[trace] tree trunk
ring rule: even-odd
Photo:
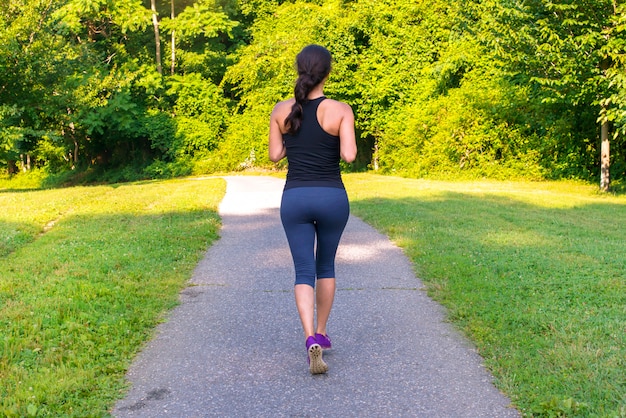
[[[26,153],[28,154],[20,154],[20,159],[21,169],[23,173],[25,173],[31,169],[31,165],[30,154]]]
[[[15,160],[9,160],[8,163],[8,171],[9,175],[12,175],[17,174],[18,170],[18,168]]]
[[[174,75],[175,69],[175,30],[172,30],[171,37],[171,74]],[[175,18],[175,1],[171,0],[171,16],[172,22]]]
[[[71,169],[75,169],[75,167],[79,160],[79,144],[76,135],[74,122],[70,122],[68,126],[70,131],[71,138],[73,139],[74,149],[73,156],[71,152],[70,153],[70,162],[72,162]],[[67,110],[69,115],[73,112],[68,108]]]
[[[156,5],[156,0],[151,0],[151,4],[152,16],[153,23],[155,36],[156,52],[156,59],[157,69],[158,73],[162,75],[161,56],[161,51],[159,31],[159,25],[157,16]]]
[[[379,151],[378,146],[378,142],[376,139],[374,143],[373,157],[372,159],[373,167],[375,171],[378,171],[379,167],[378,162],[378,157]]]
[[[609,122],[605,120],[601,126],[601,179],[600,186],[601,190],[605,192],[609,190],[610,182],[610,152],[609,129]]]

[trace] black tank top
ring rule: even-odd
[[[327,187],[344,188],[340,171],[340,146],[339,137],[330,134],[323,130],[317,118],[317,110],[320,104],[326,97],[322,97],[308,101],[303,107],[303,114],[301,127],[295,135],[283,134],[283,139],[285,144],[288,163],[288,171],[286,179],[285,189],[300,187]]]

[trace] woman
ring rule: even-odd
[[[340,158],[349,163],[354,161],[357,151],[354,126],[354,117],[351,107],[345,103],[325,98],[323,90],[331,69],[331,55],[324,47],[317,45],[308,45],[297,55],[296,64],[298,75],[294,91],[294,98],[276,104],[271,115],[269,141],[269,157],[274,163],[287,156],[288,170],[280,208],[281,218],[293,258],[296,275],[294,291],[296,304],[304,331],[310,372],[314,374],[327,373],[328,367],[322,356],[322,349],[329,349],[331,345],[326,329],[336,290],[334,264],[338,245],[349,216],[349,203],[341,177],[339,162]],[[317,321],[315,325],[315,313],[317,309]]]

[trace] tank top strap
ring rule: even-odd
[[[309,126],[315,126],[318,130],[324,131],[317,117],[318,109],[320,105],[326,98],[325,96],[322,96],[309,101],[303,108],[303,114],[308,115],[308,122],[304,122]]]

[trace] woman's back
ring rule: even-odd
[[[302,116],[300,129],[294,134],[288,133],[282,134],[286,150],[286,155],[289,163],[286,187],[288,188],[304,186],[343,187],[339,165],[340,157],[340,144],[339,137],[326,131],[319,121],[320,108],[327,100],[323,96],[306,102],[302,107]],[[333,130],[338,132],[338,126]],[[329,121],[327,116],[327,127]]]
[[[344,103],[330,99],[325,99],[320,102],[316,112],[316,120],[323,131],[332,136],[338,137],[339,145],[339,157],[350,164],[355,159],[357,150],[355,141],[354,122],[354,116],[351,107]],[[285,121],[295,102],[293,98],[279,103],[275,106],[271,116],[270,127],[270,147],[269,151],[271,161],[278,161],[286,156],[283,141],[283,137],[288,131]],[[311,103],[316,99],[308,101]]]

